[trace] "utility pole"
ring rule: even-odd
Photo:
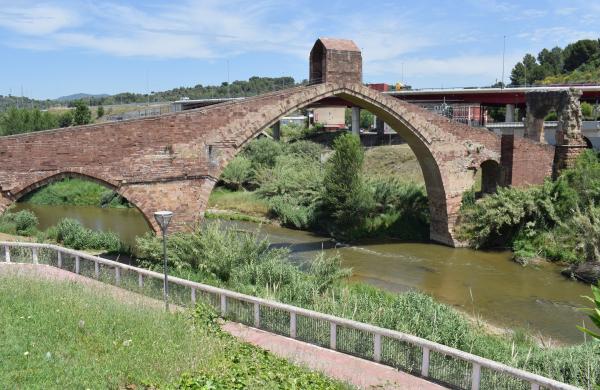
[[[227,97],[230,97],[230,75],[229,60],[227,60]]]
[[[502,64],[502,74],[501,85],[501,89],[504,89],[504,83],[505,65],[505,58],[506,40],[506,35],[504,35],[503,38],[503,45]]]

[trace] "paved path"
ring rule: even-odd
[[[425,380],[394,369],[390,367],[296,340],[267,332],[236,323],[227,322],[222,326],[225,331],[247,342],[265,349],[300,366],[304,366],[333,378],[367,389],[424,389],[445,389],[443,387]],[[84,284],[91,287],[101,289],[121,301],[136,304],[140,303],[158,308],[164,307],[162,302],[154,299],[66,271],[45,265],[19,264],[0,263],[0,276],[9,274],[58,280],[67,280]]]

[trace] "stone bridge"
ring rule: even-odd
[[[499,185],[523,185],[539,183],[552,174],[554,147],[522,138],[500,137],[489,131],[460,124],[362,85],[360,52],[350,40],[319,39],[311,53],[311,85],[283,90],[233,102],[145,119],[74,127],[0,138],[0,211],[35,189],[65,177],[81,177],[98,182],[116,191],[138,208],[155,231],[160,231],[152,216],[155,211],[165,209],[174,210],[173,227],[178,230],[198,222],[206,207],[209,196],[223,169],[242,147],[264,129],[273,125],[283,116],[328,98],[343,99],[350,106],[365,108],[385,121],[403,137],[415,153],[424,175],[431,213],[431,240],[455,246],[454,228],[463,193],[474,185],[476,171],[481,169],[483,174],[482,189],[490,193]]]

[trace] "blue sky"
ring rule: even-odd
[[[95,93],[142,92],[203,84],[217,84],[227,79],[227,62],[231,81],[252,76],[273,76],[290,75],[299,80],[307,77],[309,49],[319,36],[352,38],[363,51],[365,82],[405,82],[416,87],[439,87],[489,85],[502,77],[502,37],[506,35],[506,80],[513,65],[527,52],[536,53],[544,47],[562,46],[580,38],[598,38],[600,34],[600,3],[593,0],[518,1],[482,0],[358,1],[354,0],[286,1],[273,0],[121,1],[88,1],[50,0],[42,2],[0,0],[0,94],[20,94],[22,87],[25,95],[37,98],[51,98],[79,92]]]

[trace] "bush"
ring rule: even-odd
[[[295,155],[277,157],[275,166],[270,169],[261,169],[257,174],[257,181],[260,185],[256,192],[258,196],[268,200],[270,213],[279,219],[284,225],[299,228],[307,228],[313,224],[315,217],[315,211],[320,201],[323,174],[319,163],[313,159],[309,159]]]
[[[7,234],[15,234],[27,236],[36,234],[37,230],[38,220],[35,214],[28,210],[24,210],[14,213],[10,211],[5,212],[0,218],[0,231]]]
[[[287,155],[291,155],[301,157],[312,160],[320,162],[322,154],[324,150],[323,146],[317,143],[305,140],[301,140],[288,144],[285,151]]]
[[[225,167],[221,176],[221,179],[226,187],[235,191],[242,189],[244,184],[251,180],[253,175],[252,162],[247,158],[242,155],[238,155]]]
[[[99,232],[83,227],[80,222],[68,218],[60,221],[56,227],[56,240],[68,247],[75,249],[88,249],[105,250],[109,252],[118,252],[123,250],[124,246],[121,242],[118,235],[113,232]]]
[[[428,200],[425,189],[422,185],[411,182],[404,182],[395,177],[377,177],[368,179],[366,183],[373,196],[374,206],[367,219],[363,236],[391,236],[405,240],[427,240],[429,235],[429,211]]]
[[[277,157],[283,154],[284,147],[281,143],[268,138],[259,138],[254,140],[253,140],[244,148],[243,155],[251,161],[253,170],[265,167],[274,167]]]
[[[19,234],[24,234],[22,233],[30,232],[36,229],[38,224],[38,219],[36,215],[32,212],[28,210],[23,210],[13,214],[13,218],[15,225],[16,232]]]

